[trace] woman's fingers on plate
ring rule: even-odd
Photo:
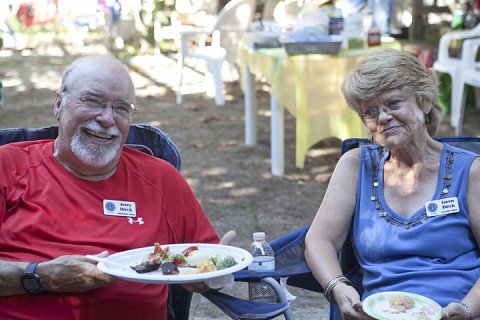
[[[355,302],[357,303],[353,303],[352,306],[356,311],[360,311],[362,310],[362,306],[361,302]]]
[[[465,308],[464,306],[459,303],[451,303],[446,306],[446,307],[442,309],[442,319],[454,319],[452,320],[460,319],[464,319],[466,315]]]

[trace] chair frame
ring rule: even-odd
[[[222,75],[223,66],[225,61],[235,63],[235,58],[230,58],[236,56],[236,48],[231,48],[228,52],[226,47],[222,46],[223,39],[231,39],[233,33],[239,42],[243,34],[247,30],[248,24],[252,21],[255,11],[256,0],[230,0],[221,10],[217,16],[215,24],[211,28],[205,29],[191,28],[180,31],[180,40],[177,59],[178,67],[177,91],[176,100],[177,104],[181,104],[183,100],[182,95],[183,73],[186,57],[202,59],[206,62],[208,71],[205,76],[207,82],[213,82],[215,90],[212,92],[208,91],[210,87],[207,87],[207,93],[214,96],[216,105],[221,106],[225,104],[224,93],[224,87]],[[241,10],[245,8],[249,9],[249,16],[244,16],[238,21],[240,25],[232,29],[228,24],[228,19],[232,13]],[[190,43],[193,40],[198,43],[200,48],[197,50],[191,50]],[[206,38],[211,37],[211,44],[205,47]],[[223,27],[224,23],[228,26]]]
[[[310,226],[308,225],[295,230],[269,242],[275,254],[275,272],[259,272],[244,270],[234,273],[235,281],[242,282],[262,282],[267,284],[275,291],[278,301],[270,303],[253,301],[247,300],[217,292],[211,292],[203,295],[234,320],[241,319],[271,319],[280,315],[284,316],[286,320],[293,320],[295,319],[287,297],[280,283],[281,278],[287,278],[287,284],[296,287],[316,292],[322,292],[323,290],[314,277],[309,268],[304,257],[305,243],[305,238]]]
[[[480,37],[480,24],[470,30],[464,30],[448,32],[441,36],[438,48],[438,58],[433,65],[433,69],[441,73],[446,73],[450,75],[452,87],[451,106],[451,126],[456,129],[456,135],[461,135],[461,125],[460,114],[458,108],[459,103],[455,101],[462,85],[461,81],[463,65],[462,59],[449,56],[449,46],[451,41],[459,40],[463,40],[464,43],[469,41],[468,39]],[[464,49],[462,44],[462,56],[464,56],[466,51]]]
[[[463,127],[465,105],[466,103],[467,90],[466,86],[469,85],[474,87],[475,93],[475,102],[477,110],[480,110],[480,75],[479,64],[476,60],[480,46],[480,38],[475,38],[473,39],[465,40],[462,45],[461,69],[455,84],[452,80],[452,97],[451,114],[452,120],[456,121],[455,134],[457,135],[461,135]]]

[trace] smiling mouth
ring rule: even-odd
[[[382,134],[388,132],[389,132],[397,128],[396,126],[392,126],[394,127],[389,127],[384,129],[383,131],[382,129]]]
[[[96,140],[103,141],[105,142],[113,140],[115,137],[116,136],[112,135],[101,133],[87,129],[85,129],[84,132],[90,137]]]

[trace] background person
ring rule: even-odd
[[[98,270],[95,264],[84,256],[88,254],[98,254],[102,256],[134,248],[152,246],[155,241],[164,244],[200,242],[205,243],[219,243],[218,237],[184,177],[168,162],[124,146],[134,110],[135,96],[134,86],[126,68],[114,58],[107,56],[86,56],[77,60],[66,70],[55,99],[54,114],[59,123],[58,139],[14,143],[0,147],[0,257],[0,319],[166,319],[167,286],[121,281]],[[108,215],[103,204],[105,200],[121,201],[135,207],[133,221],[116,213]],[[40,262],[35,269],[38,278],[27,284],[21,280],[30,262]],[[188,288],[204,289],[204,285],[193,285]]]
[[[341,7],[344,18],[345,18],[352,14],[358,14],[362,12],[366,6],[372,15],[372,26],[379,27],[383,35],[390,35],[390,27],[393,10],[395,4],[395,0],[342,0],[342,7]]]
[[[480,316],[479,283],[480,252],[478,242],[480,238],[480,204],[477,199],[480,188],[480,160],[476,154],[431,139],[438,125],[440,113],[438,83],[435,74],[424,66],[413,54],[390,49],[380,49],[370,53],[345,79],[342,88],[347,104],[359,114],[376,144],[363,146],[347,152],[341,157],[333,174],[324,198],[306,238],[306,258],[315,277],[325,289],[327,298],[333,303],[338,304],[345,319],[368,319],[362,311],[361,299],[375,293],[389,291],[404,291],[419,294],[434,300],[442,306],[444,319],[466,319],[469,312],[475,317]],[[343,278],[337,255],[350,231],[358,261],[364,271],[363,284],[365,291],[363,297]],[[432,211],[432,201],[455,201],[456,209],[450,213]]]

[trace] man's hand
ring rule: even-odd
[[[40,278],[42,285],[47,292],[82,292],[106,286],[116,282],[116,278],[97,269],[96,264],[93,263],[84,256],[80,255],[66,255],[46,262],[42,262],[38,265],[36,270]],[[97,255],[103,257],[108,256],[108,252],[105,251]]]
[[[221,238],[220,243],[220,244],[225,245],[229,245],[233,240],[236,236],[236,232],[234,230],[230,230]]]

